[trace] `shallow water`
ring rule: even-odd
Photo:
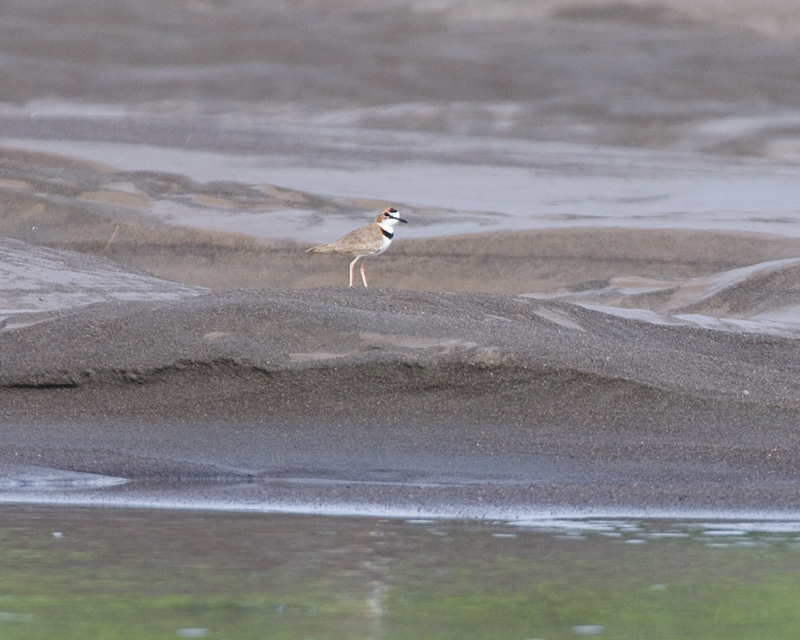
[[[573,638],[588,635],[616,638],[719,638],[790,637],[798,622],[800,523],[795,520],[762,522],[617,519],[556,519],[515,523],[414,519],[359,518],[91,508],[92,509],[6,506],[0,512],[0,549],[3,577],[0,593],[0,632],[4,638],[86,637],[373,638]]]
[[[512,470],[513,462],[505,459],[494,469],[477,469],[487,462],[475,456],[475,469],[461,469],[462,477],[410,468],[381,469],[355,475],[362,464],[354,458],[347,467],[350,475],[297,470],[295,474],[283,470],[292,466],[287,460],[279,464],[274,477],[264,476],[245,479],[235,475],[213,478],[172,478],[128,480],[104,475],[18,465],[0,465],[0,506],[14,508],[20,505],[70,509],[107,508],[229,513],[234,517],[249,514],[344,518],[458,520],[488,523],[503,522],[511,526],[540,530],[559,529],[592,530],[618,526],[614,522],[660,520],[666,522],[699,521],[736,521],[738,528],[756,531],[794,531],[797,509],[782,507],[755,506],[752,501],[731,505],[675,500],[674,489],[656,502],[629,494],[626,502],[553,499],[555,488],[609,482],[639,486],[675,482],[667,468],[653,468],[648,478],[625,478],[625,469],[636,464],[619,461],[604,473],[599,463],[594,473],[584,468],[579,472],[551,456],[520,456],[523,468]],[[707,478],[719,474],[719,484],[741,482],[745,474],[706,463],[702,467]],[[321,468],[333,462],[318,453],[315,459]],[[458,456],[451,453],[439,466],[453,465]],[[686,470],[674,469],[676,477]],[[538,473],[530,473],[533,466],[539,467]],[[750,479],[751,492],[755,483]]]

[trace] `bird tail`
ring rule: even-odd
[[[309,248],[305,251],[308,253],[333,253],[334,249],[328,244],[324,244],[326,245],[321,245]]]

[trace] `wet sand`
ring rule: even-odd
[[[800,507],[796,425],[800,419],[797,280],[800,237],[795,198],[798,181],[794,80],[800,50],[783,34],[743,28],[735,13],[713,20],[676,2],[657,10],[589,2],[532,15],[515,3],[491,3],[521,20],[509,31],[506,18],[445,9],[433,15],[401,2],[380,14],[363,14],[355,4],[325,14],[330,32],[358,42],[358,64],[332,69],[318,56],[337,42],[328,34],[306,60],[290,57],[280,30],[315,31],[306,10],[272,3],[252,20],[271,29],[264,43],[242,26],[240,10],[195,3],[157,17],[117,5],[90,24],[78,9],[64,19],[63,41],[41,37],[54,15],[18,8],[14,23],[30,40],[0,39],[15,78],[54,64],[32,84],[9,82],[0,95],[0,252],[0,422],[0,474],[6,483],[0,499],[19,500],[19,486],[62,501],[260,506],[264,508],[445,513],[475,517],[528,513],[531,509],[791,511]],[[346,289],[347,261],[336,256],[308,256],[303,249],[349,230],[389,203],[411,220],[387,254],[366,264],[373,289]],[[416,38],[404,65],[367,55],[402,34]],[[199,60],[192,39],[212,19],[217,58]],[[587,52],[626,62],[587,83]],[[61,476],[64,471],[136,480],[100,490],[82,476]],[[122,53],[97,58],[97,47],[122,34]],[[675,83],[640,84],[654,73]],[[58,70],[74,72],[69,87],[60,84]],[[425,75],[413,70],[434,51]],[[218,48],[234,32],[236,47]]]
[[[1,334],[5,361],[2,374],[3,462],[143,479],[175,478],[251,480],[263,499],[383,503],[386,509],[440,508],[499,511],[552,502],[585,507],[796,509],[796,466],[800,360],[796,339],[655,325],[611,316],[563,303],[481,294],[323,288],[300,290],[236,290],[192,296],[176,302],[116,302],[80,307],[55,319]]]

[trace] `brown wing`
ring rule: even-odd
[[[370,224],[352,231],[326,246],[331,250],[342,255],[354,256],[359,254],[370,253],[377,250],[381,244],[380,232],[374,225]]]

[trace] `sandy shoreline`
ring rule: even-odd
[[[0,55],[6,75],[0,96],[0,498],[53,491],[67,498],[234,504],[375,505],[405,513],[422,508],[470,515],[522,511],[538,504],[560,509],[796,511],[800,506],[800,381],[800,225],[796,197],[800,176],[800,53],[794,7],[788,2],[545,2],[421,2],[327,3],[105,3],[101,12],[84,3],[16,4],[0,26]],[[367,265],[373,290],[346,289],[347,260],[303,252],[362,223],[389,204],[410,220],[388,253]],[[78,473],[133,482],[100,488]]]
[[[238,183],[199,183],[180,173],[132,172],[56,155],[7,150],[2,176],[8,214],[0,220],[5,255],[0,383],[0,459],[9,480],[32,469],[46,479],[54,470],[136,480],[131,484],[89,490],[90,501],[147,499],[228,505],[246,503],[300,510],[381,505],[398,513],[492,514],[529,511],[533,504],[562,509],[791,511],[798,508],[796,424],[800,418],[795,281],[800,244],[793,234],[741,232],[719,223],[705,231],[681,228],[676,219],[663,228],[642,228],[620,217],[621,226],[509,230],[399,239],[389,253],[368,265],[374,289],[343,289],[347,261],[304,254],[305,242],[160,223],[151,211],[190,202],[189,211],[285,212],[312,209],[336,226],[353,225],[373,201],[317,196]],[[409,217],[444,224],[459,212],[417,207]],[[791,171],[759,164],[754,171],[789,184]],[[785,223],[763,216],[758,229],[785,229]],[[58,495],[68,501],[85,490],[71,487]],[[619,179],[612,174],[597,184],[613,190]],[[704,323],[723,322],[725,331],[703,329]],[[592,310],[592,305],[615,305],[610,313]],[[767,204],[780,210],[781,190]]]
[[[419,504],[480,501],[487,509],[541,503],[619,507],[797,509],[796,468],[800,389],[796,340],[651,325],[601,314],[568,304],[488,295],[324,288],[304,290],[245,290],[203,294],[176,302],[107,303],[77,309],[56,319],[0,335],[9,364],[0,377],[4,431],[1,461],[139,479],[237,477],[263,483],[268,492],[285,476],[324,481],[288,489],[324,501],[333,495],[406,504],[411,486]],[[403,480],[399,486],[380,484],[387,479]]]

